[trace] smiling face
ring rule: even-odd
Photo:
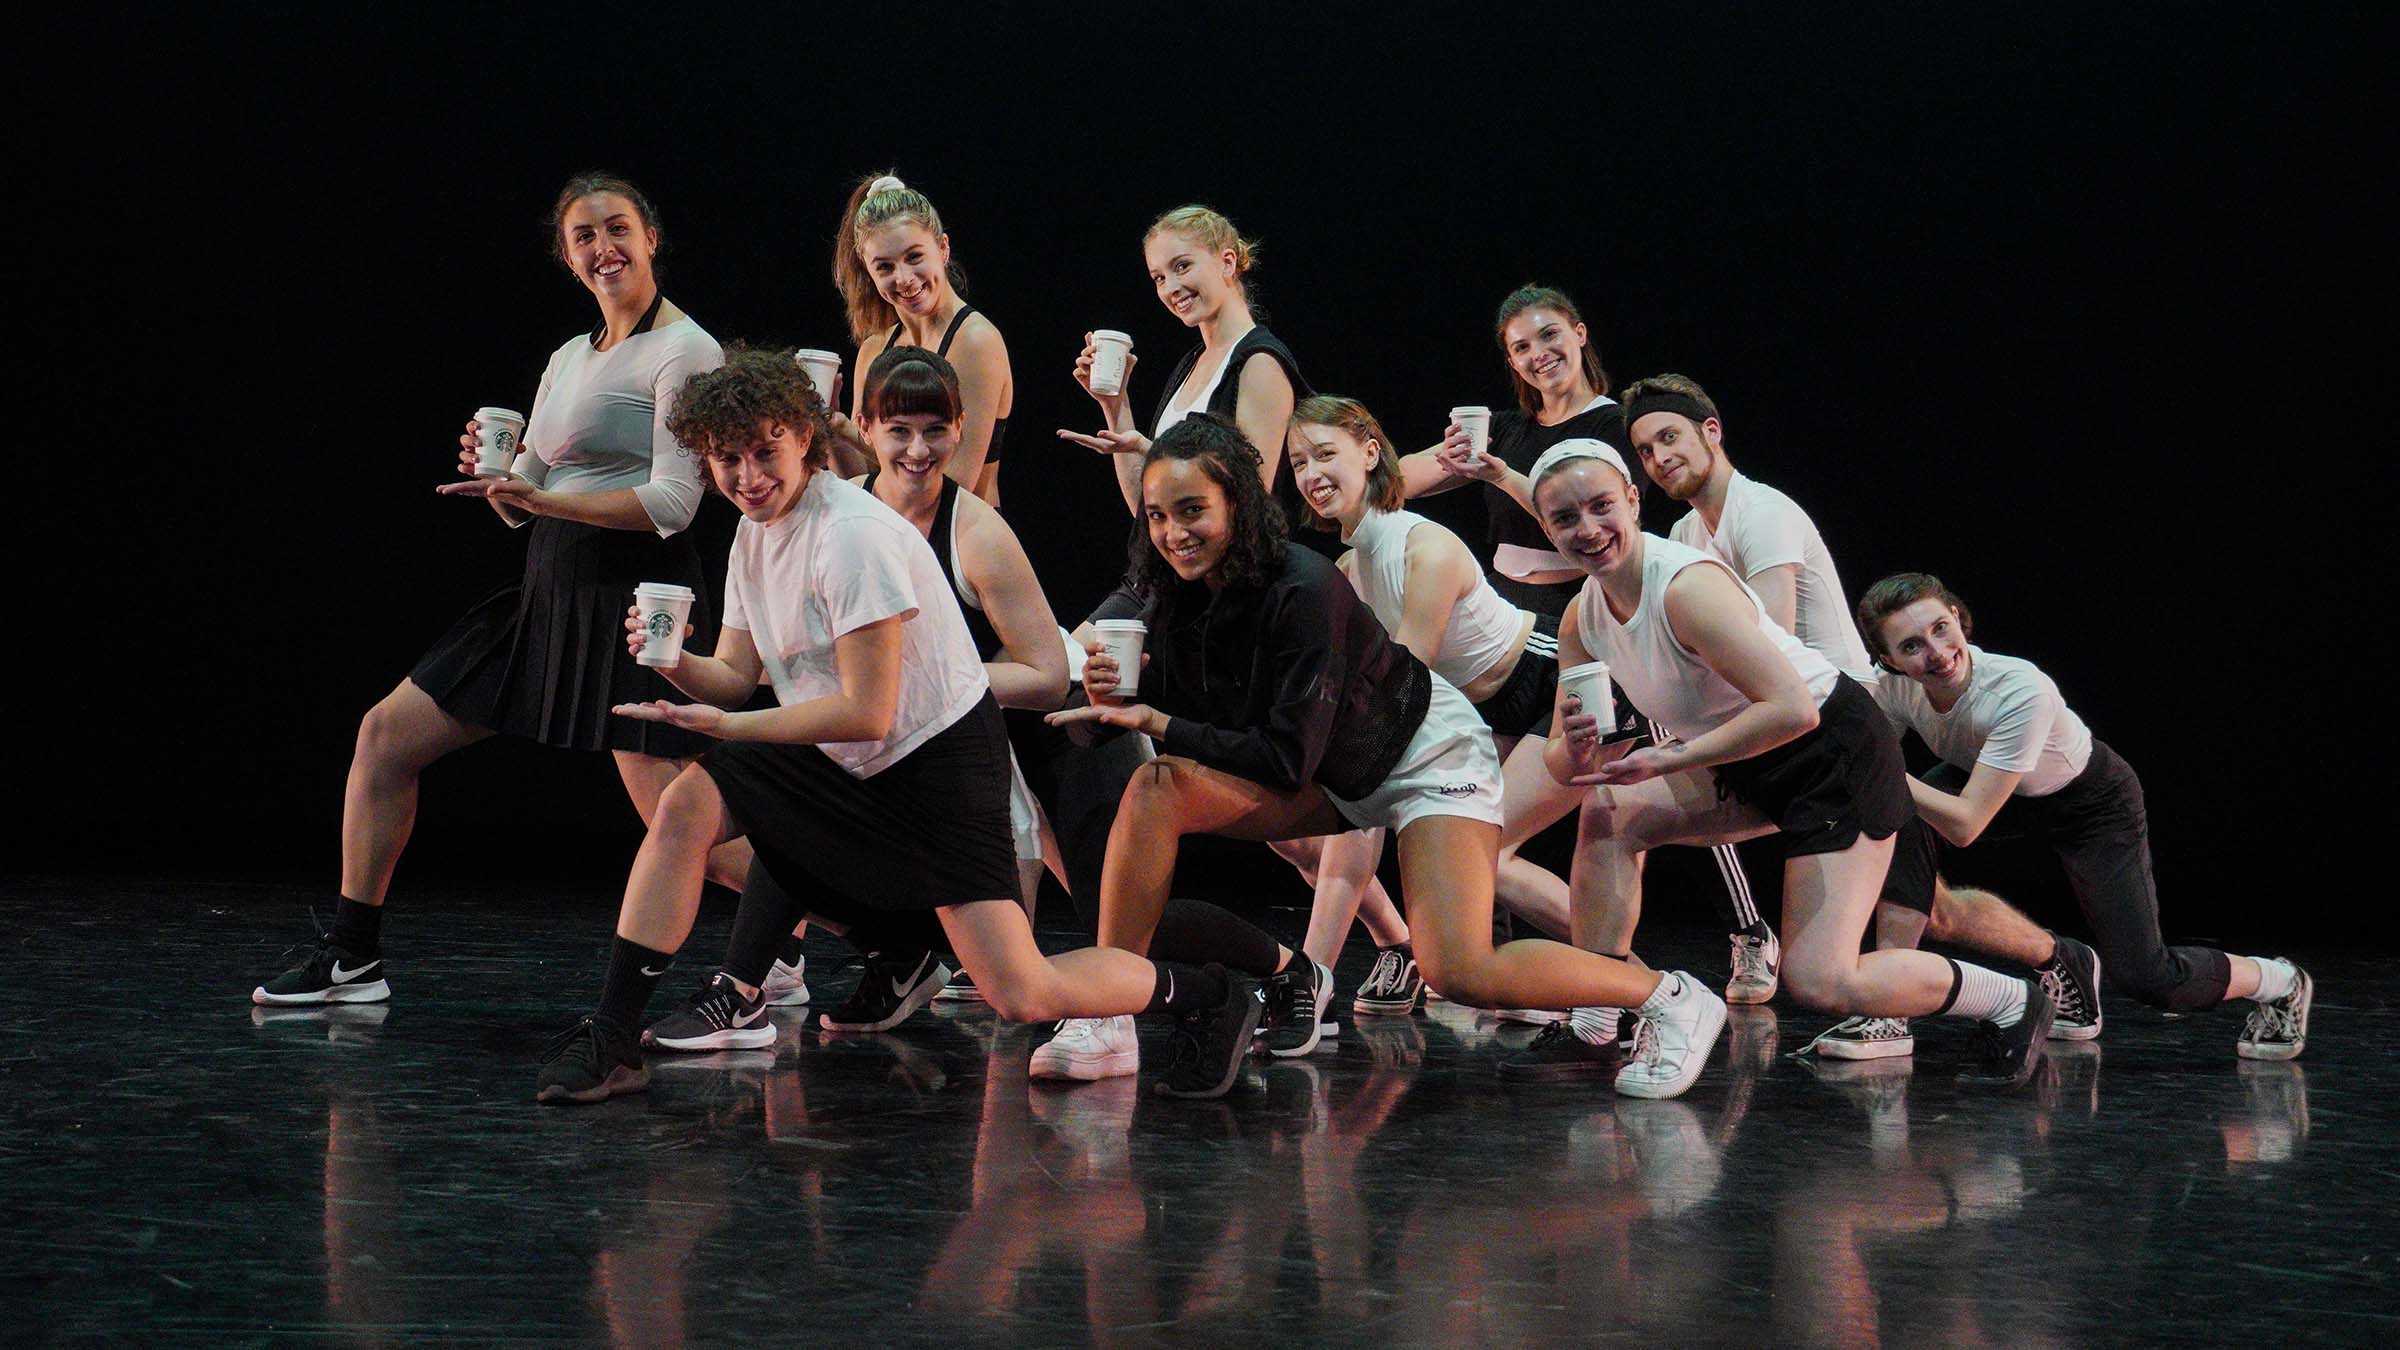
[[[751,522],[770,524],[786,515],[797,501],[813,472],[806,463],[810,432],[769,419],[761,419],[751,435],[716,441],[706,458],[715,485]]]
[[[621,193],[605,192],[582,197],[570,204],[560,217],[561,251],[568,268],[602,301],[640,293],[652,278],[652,259],[658,246],[657,232],[645,223],[636,205]]]
[[[1231,506],[1224,491],[1195,459],[1159,459],[1144,470],[1142,482],[1143,511],[1150,542],[1181,580],[1208,580],[1226,555],[1233,533]]]
[[[862,233],[858,246],[860,259],[882,298],[900,314],[920,317],[937,311],[948,292],[949,243],[946,234],[938,236],[914,219],[902,218]]]
[[[1613,466],[1598,460],[1572,460],[1564,467],[1546,476],[1535,489],[1534,500],[1543,528],[1557,550],[1587,574],[1598,576],[1611,571],[1630,556],[1639,533],[1638,494]]]
[[[1370,507],[1374,493],[1368,477],[1384,451],[1374,439],[1361,439],[1345,428],[1319,423],[1301,423],[1292,427],[1287,436],[1287,453],[1297,491],[1319,517],[1338,522],[1346,532],[1356,526]]]
[[[882,418],[869,423],[870,440],[882,471],[913,488],[937,488],[959,443],[960,423],[927,412]]]
[[[1161,230],[1144,242],[1145,263],[1159,300],[1184,324],[1191,327],[1216,317],[1229,298],[1239,294],[1238,272],[1234,251],[1229,248],[1211,254],[1201,242],[1171,230]]]
[[[1510,367],[1517,377],[1548,398],[1564,399],[1575,393],[1583,373],[1584,351],[1588,341],[1585,326],[1554,309],[1535,307],[1511,317],[1502,329],[1502,342]]]
[[[1645,413],[1629,429],[1629,437],[1644,473],[1676,501],[1690,501],[1706,487],[1722,455],[1721,426],[1714,417],[1695,425],[1687,415],[1670,412]]]
[[[1971,656],[1967,649],[1968,638],[1960,611],[1929,595],[1887,615],[1878,625],[1877,637],[1883,649],[1882,663],[1921,684],[1930,696],[1953,699],[1964,692],[1971,678]]]

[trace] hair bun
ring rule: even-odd
[[[884,175],[873,181],[869,186],[869,195],[892,191],[906,191],[906,185],[899,177],[892,175]]]

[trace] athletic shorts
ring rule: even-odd
[[[988,693],[975,707],[897,762],[864,779],[854,776],[814,746],[742,741],[720,743],[698,758],[771,877],[810,911],[836,918],[860,911],[910,911],[975,901],[1013,898],[1018,893],[1011,847],[1009,750],[998,707]]]
[[[1891,837],[1915,817],[1898,736],[1865,689],[1843,674],[1820,708],[1820,724],[1809,733],[1757,756],[1715,768],[1719,788],[1764,813],[1781,831],[1787,856],[1839,852],[1853,845],[1861,834],[1876,840]]]
[[[1514,668],[1501,686],[1473,707],[1495,736],[1549,736],[1553,722],[1558,669],[1557,654],[1558,617],[1538,614]]]
[[[1354,801],[1326,792],[1338,811],[1357,828],[1387,827],[1396,833],[1418,818],[1439,815],[1457,816],[1498,825],[1502,822],[1500,764],[1490,730],[1461,692],[1437,675],[1430,675],[1431,692],[1425,717],[1394,768],[1370,794]]]

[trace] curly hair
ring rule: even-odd
[[[1861,632],[1871,654],[1880,663],[1890,657],[1879,629],[1883,621],[1919,600],[1932,599],[1958,612],[1961,633],[1971,640],[1974,632],[1971,612],[1963,601],[1937,577],[1927,573],[1907,572],[1884,577],[1867,588],[1857,605],[1857,617]]]
[[[624,177],[597,170],[579,174],[569,179],[561,188],[548,219],[549,246],[552,257],[562,266],[569,266],[562,230],[566,212],[577,202],[587,197],[604,194],[617,194],[627,198],[647,230],[659,236],[659,244],[653,253],[663,251],[665,239],[658,212],[646,194]]]
[[[1507,325],[1526,311],[1541,309],[1558,313],[1571,324],[1585,322],[1571,298],[1556,288],[1528,282],[1505,297],[1497,310],[1494,327],[1495,337],[1505,356],[1507,352]],[[1595,340],[1586,340],[1581,359],[1581,373],[1599,395],[1609,395],[1611,385]],[[1511,381],[1521,409],[1528,417],[1538,414],[1542,405],[1541,393],[1519,376],[1512,365],[1510,369]]]
[[[1193,461],[1226,496],[1233,531],[1217,573],[1227,586],[1260,586],[1282,570],[1290,538],[1284,513],[1262,486],[1260,454],[1234,425],[1215,416],[1194,412],[1153,441],[1143,460],[1143,469],[1165,460]],[[1138,521],[1129,545],[1132,575],[1140,592],[1154,597],[1172,595],[1177,575],[1151,542],[1146,525]]]
[[[724,444],[744,442],[756,436],[761,421],[807,430],[805,462],[813,469],[829,468],[831,431],[825,406],[790,348],[755,348],[738,343],[726,349],[721,367],[692,374],[673,397],[666,426],[688,453],[705,457]]]

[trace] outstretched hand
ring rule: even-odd
[[[1104,429],[1094,434],[1086,434],[1060,428],[1057,434],[1063,439],[1102,454],[1142,454],[1147,450],[1150,440],[1139,432]]]
[[[439,494],[487,499],[528,510],[532,499],[539,490],[533,483],[523,478],[512,477],[481,477],[438,485],[435,489]]]
[[[684,729],[717,736],[727,714],[724,710],[708,704],[676,704],[663,699],[644,703],[617,704],[612,710],[614,714],[632,719],[664,723]]]
[[[1570,779],[1571,784],[1581,786],[1621,786],[1635,784],[1673,772],[1682,767],[1677,749],[1655,746],[1646,746],[1610,757],[1591,773],[1579,774]],[[1603,747],[1604,754],[1610,747]]]
[[[1163,734],[1167,718],[1146,704],[1093,703],[1084,706],[1069,708],[1048,714],[1045,719],[1049,725],[1065,727],[1078,724],[1093,723],[1135,731],[1156,737]]]

